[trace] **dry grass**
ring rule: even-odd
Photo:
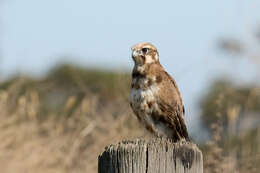
[[[222,88],[218,95],[217,93],[217,98],[213,99],[216,103],[212,103],[211,107],[216,107],[213,117],[215,117],[214,123],[210,124],[212,133],[211,140],[203,146],[204,154],[204,167],[206,173],[219,173],[224,172],[241,173],[239,172],[248,173],[255,173],[259,172],[260,166],[260,126],[258,125],[255,127],[249,127],[249,129],[242,129],[242,130],[238,128],[234,130],[234,127],[238,127],[245,122],[245,118],[250,118],[249,114],[253,104],[258,103],[260,98],[260,90],[256,88],[249,89],[249,94],[241,100],[247,104],[231,104],[235,102],[228,100],[241,96],[241,92],[235,93],[237,92],[234,88],[230,88],[226,89]],[[259,116],[259,112],[253,115],[258,117],[258,119],[253,119],[259,121]],[[235,100],[236,103],[240,101]],[[254,107],[251,111],[256,109]]]
[[[116,142],[123,139],[141,136],[142,132],[139,127],[126,102],[113,102],[114,105],[107,105],[100,110],[98,103],[100,98],[97,95],[85,96],[69,117],[58,115],[58,112],[52,112],[43,120],[38,112],[41,102],[39,101],[37,92],[33,91],[19,97],[17,101],[18,103],[14,108],[10,107],[11,98],[9,92],[2,90],[0,93],[0,105],[1,109],[0,118],[0,140],[2,141],[0,145],[0,167],[3,172],[33,172],[84,172],[96,172],[97,160],[98,155],[106,145]],[[64,106],[64,112],[69,110],[74,98],[72,95]],[[114,108],[116,105],[117,109]]]
[[[1,172],[10,173],[17,172],[54,173],[83,173],[87,172],[92,173],[97,172],[97,158],[99,153],[103,150],[106,145],[120,141],[124,139],[128,139],[147,136],[147,132],[141,127],[130,109],[127,97],[129,88],[129,78],[127,74],[106,73],[98,71],[78,69],[71,67],[63,66],[49,74],[46,78],[39,80],[35,80],[28,78],[16,78],[0,85],[0,157],[0,162]],[[221,122],[221,114],[217,114],[218,120],[211,125],[213,133],[212,140],[206,145],[200,145],[204,152],[205,164],[205,172],[246,172],[255,173],[259,171],[260,155],[260,135],[259,128],[252,133],[247,133],[237,137],[227,140],[223,136],[223,125]],[[226,99],[221,95],[216,103],[217,107],[221,108],[221,99]],[[238,112],[232,110],[228,113],[231,117]]]
[[[127,88],[125,84],[123,89],[120,85],[116,86],[109,86],[113,80],[117,80],[123,82],[122,75],[111,74],[114,79],[105,83],[100,87],[102,91],[95,92],[84,83],[84,79],[77,79],[82,84],[72,84],[72,79],[68,78],[66,72],[56,72],[57,73],[62,73],[68,84],[55,80],[53,80],[49,77],[38,81],[27,78],[18,78],[9,82],[3,83],[0,92],[0,141],[0,162],[1,172],[9,173],[14,172],[36,172],[34,173],[49,172],[61,173],[70,172],[97,172],[97,158],[99,153],[103,150],[105,146],[111,143],[115,143],[123,139],[139,137],[143,135],[144,129],[141,130],[140,126],[129,107],[126,97],[122,94],[118,97],[114,95],[116,92],[120,93]],[[110,92],[105,95],[100,94],[109,88]],[[102,80],[100,76],[95,80]],[[83,72],[88,75],[89,71]],[[49,75],[53,78],[53,73]],[[56,96],[56,92],[61,95]],[[64,70],[64,66],[60,69]],[[58,80],[65,80],[60,78]]]

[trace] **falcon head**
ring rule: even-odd
[[[153,44],[146,42],[142,42],[144,43],[139,43],[133,46],[132,49],[132,57],[136,65],[141,65],[154,63],[159,62],[158,56],[159,57],[156,47],[152,45]]]

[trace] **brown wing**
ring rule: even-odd
[[[181,107],[179,107],[179,105],[172,106],[167,104],[162,101],[159,101],[158,106],[159,104],[159,109],[160,109],[162,113],[159,115],[160,119],[158,120],[165,124],[167,124],[167,126],[173,129],[172,134],[173,132],[172,137],[175,142],[176,141],[183,139],[189,141],[188,131],[187,130],[185,122],[183,116]]]
[[[165,71],[164,70],[164,74],[168,80],[172,85],[174,91],[175,89],[176,94],[178,95],[178,99],[182,107],[182,111],[184,116],[185,111],[182,100],[182,97],[179,90],[175,80]]]
[[[167,125],[173,129],[173,140],[176,141],[181,139],[182,138],[189,140],[188,132],[186,126],[184,118],[184,109],[181,96],[175,81],[174,80],[168,73],[164,71],[162,75],[163,75],[163,79],[161,83],[161,87],[162,87],[158,96],[158,100],[157,105],[158,103],[161,114],[160,117],[164,117],[162,119],[169,123]]]

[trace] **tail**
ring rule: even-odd
[[[175,117],[174,115],[174,123],[175,127],[173,136],[173,140],[176,141],[182,140],[184,139],[186,141],[190,141],[189,135],[188,132],[184,118],[184,106],[183,109],[178,111],[177,112]]]

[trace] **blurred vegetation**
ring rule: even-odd
[[[236,85],[229,80],[220,79],[215,81],[210,88],[207,94],[203,98],[201,102],[201,111],[202,109],[201,117],[203,124],[210,133],[211,139],[208,143],[201,146],[204,152],[205,166],[205,172],[216,172],[214,173],[223,172],[257,172],[260,168],[259,164],[260,160],[260,87],[254,86],[242,86]]]
[[[130,75],[126,73],[113,72],[95,69],[87,69],[76,66],[68,65],[61,65],[53,69],[44,77],[40,79],[36,79],[24,76],[17,76],[4,82],[0,83],[0,140],[3,141],[0,145],[0,162],[1,172],[32,172],[59,172],[96,172],[97,167],[96,160],[98,155],[107,144],[136,136],[142,136],[143,132],[129,107],[128,98],[128,94],[130,86]]]
[[[75,107],[81,102],[84,96],[91,95],[98,95],[102,96],[99,101],[100,104],[108,104],[110,100],[127,99],[130,81],[130,76],[126,73],[120,73],[95,69],[86,69],[78,66],[68,65],[64,64],[57,67],[50,71],[47,76],[42,79],[35,79],[28,77],[23,76],[21,77],[15,77],[4,82],[0,85],[0,89],[5,90],[11,90],[13,98],[13,104],[21,95],[25,95],[31,91],[36,91],[41,103],[40,112],[46,115],[47,112],[52,111],[61,111],[64,105],[68,98],[72,96],[75,97],[75,102],[73,107]],[[73,109],[69,112],[73,112]]]
[[[217,80],[212,85],[208,93],[201,102],[201,108],[202,112],[201,117],[204,125],[210,130],[210,126],[216,122],[218,118],[218,114],[222,115],[221,116],[221,125],[224,127],[226,132],[233,124],[237,128],[239,121],[243,119],[246,116],[257,116],[260,112],[260,88],[256,86],[237,86],[230,81],[232,80]]]
[[[210,173],[229,172],[258,173],[260,169],[260,88],[258,79],[256,80],[254,85],[234,84],[231,79],[227,80],[226,78],[217,80],[212,84],[207,94],[202,99],[200,104],[202,112],[201,117],[203,122],[203,126],[210,132],[211,140],[201,146],[204,152],[204,165],[205,171]],[[246,58],[254,64],[258,70],[260,66],[259,61],[259,52],[253,52],[249,49],[254,49],[251,44],[249,48],[244,40],[242,40],[231,38],[220,39],[218,46],[222,52],[234,54],[237,58]],[[259,48],[259,33],[258,31],[253,40],[258,42],[255,48]]]
[[[82,68],[77,66],[61,65],[53,69],[44,78],[36,79],[29,77],[19,76],[0,83],[0,141],[0,153],[0,167],[3,172],[29,172],[33,171],[38,173],[45,172],[63,173],[68,172],[97,172],[97,156],[107,144],[138,137],[149,137],[144,129],[137,121],[130,108],[128,98],[130,86],[130,74],[124,73]],[[215,81],[201,100],[201,114],[202,124],[210,133],[211,137],[208,142],[199,146],[203,151],[205,172],[215,173],[224,172],[244,172],[256,173],[260,168],[260,141],[259,114],[260,90],[257,86],[245,86],[237,85],[228,80],[219,79]]]

